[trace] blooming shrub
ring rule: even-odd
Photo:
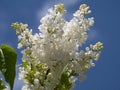
[[[22,66],[18,69],[20,70],[19,75],[19,79],[24,81],[25,85],[22,88],[22,90],[70,90],[74,88],[75,82],[78,78],[77,77],[79,76],[81,81],[85,79],[85,77],[84,73],[92,67],[95,66],[94,61],[94,60],[98,60],[99,57],[103,48],[103,44],[100,42],[95,43],[97,44],[92,45],[92,44],[84,50],[80,50],[80,47],[84,44],[88,37],[87,32],[94,23],[94,19],[93,17],[89,18],[85,18],[87,14],[91,13],[91,10],[89,10],[89,6],[85,5],[87,4],[82,4],[79,9],[72,15],[74,16],[70,21],[66,21],[63,17],[66,11],[63,4],[60,4],[56,5],[52,8],[48,9],[48,13],[40,20],[41,24],[38,28],[41,31],[38,33],[32,34],[32,29],[29,29],[27,24],[19,23],[13,23],[12,26],[13,29],[16,29],[16,34],[18,35],[18,39],[19,43],[18,44],[18,49],[23,48],[22,53],[23,54],[22,61]]]

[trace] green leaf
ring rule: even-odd
[[[72,84],[69,82],[69,77],[68,73],[67,75],[68,71],[66,68],[63,70],[63,72],[61,76],[60,81],[56,88],[54,89],[57,90],[69,90],[70,89]]]
[[[3,53],[5,62],[6,70],[5,72],[2,72],[5,78],[6,82],[8,82],[10,85],[11,90],[13,90],[15,76],[16,74],[16,63],[17,55],[14,49],[7,45],[3,44],[2,44],[1,48]],[[0,62],[0,64],[1,64],[1,63]],[[1,67],[1,69],[2,69],[2,68]]]
[[[25,62],[23,62],[23,67],[26,69],[29,64],[27,61]]]
[[[3,80],[0,78],[0,90],[4,90],[6,87],[4,84]]]
[[[71,83],[69,81],[69,77],[67,73],[67,70],[66,70],[62,73],[60,82],[62,86],[63,90],[69,90],[69,89],[71,85]]]

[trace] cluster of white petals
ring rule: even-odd
[[[79,51],[80,47],[86,41],[88,37],[87,32],[94,23],[94,21],[93,17],[89,18],[86,18],[86,15],[90,13],[89,6],[85,5],[87,4],[81,4],[80,9],[76,11],[73,15],[74,16],[69,22],[65,20],[64,20],[63,16],[66,11],[63,4],[58,4],[48,10],[48,14],[45,16],[40,20],[41,24],[38,28],[40,32],[33,35],[31,30],[28,29],[28,25],[27,24],[17,23],[12,24],[13,29],[16,29],[16,33],[18,34],[18,42],[19,40],[18,48],[23,48],[22,52],[23,56],[22,60],[24,65],[20,67],[19,79],[24,81],[25,85],[22,88],[22,90],[71,90],[74,86],[76,80],[77,80],[76,76],[79,76],[81,81],[85,78],[84,73],[89,69],[94,66],[95,66],[94,61],[94,60],[98,60],[99,57],[102,49],[104,45],[100,42],[94,45],[90,45],[89,47],[86,47],[85,51],[81,50],[82,51]]]

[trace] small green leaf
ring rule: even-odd
[[[69,77],[67,73],[67,70],[66,70],[62,73],[60,82],[62,85],[63,90],[69,90],[69,89],[71,85],[71,83],[69,81]]]
[[[3,80],[0,78],[0,90],[4,90],[6,87],[4,84]]]
[[[27,61],[22,63],[24,64],[23,65],[25,69],[26,69],[29,64]]]
[[[15,76],[16,74],[16,63],[17,55],[14,49],[7,45],[3,44],[2,44],[1,48],[3,53],[5,62],[6,70],[5,72],[2,72],[5,78],[6,82],[8,82],[10,85],[11,90],[13,90]]]
[[[68,72],[69,71],[65,68],[63,71],[62,75],[61,76],[60,81],[56,88],[54,89],[57,90],[69,90],[72,84],[69,82],[69,75],[67,74]]]

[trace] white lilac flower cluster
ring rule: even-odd
[[[93,17],[91,18],[86,18],[86,15],[90,13],[89,6],[85,5],[87,4],[81,4],[80,9],[76,11],[73,15],[74,16],[69,22],[65,20],[64,20],[63,16],[66,11],[63,4],[58,4],[48,10],[49,13],[40,20],[41,24],[38,28],[41,31],[38,33],[32,34],[32,30],[29,30],[27,24],[17,23],[13,23],[12,26],[13,29],[16,29],[16,34],[18,34],[18,42],[19,40],[18,49],[23,48],[22,52],[23,56],[22,60],[23,64],[20,68],[19,79],[24,81],[25,85],[22,88],[22,90],[71,90],[74,86],[76,80],[77,80],[76,76],[79,76],[81,81],[85,78],[84,73],[89,69],[95,65],[93,60],[98,60],[99,57],[102,49],[103,49],[103,45],[100,41],[94,45],[90,45],[88,48],[87,46],[85,51],[81,50],[82,51],[78,52],[80,48],[79,47],[87,40],[88,34],[87,36],[87,31],[94,23]]]

